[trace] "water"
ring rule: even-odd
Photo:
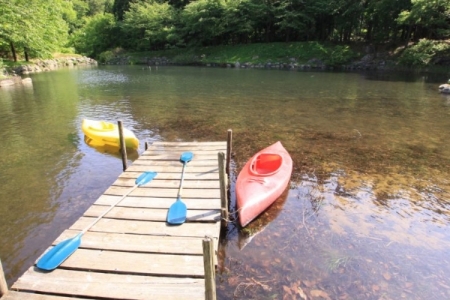
[[[218,299],[296,299],[320,297],[334,299],[450,299],[449,229],[450,169],[450,97],[437,93],[438,79],[412,74],[366,74],[173,67],[101,66],[92,68],[70,69],[32,75],[33,85],[0,88],[1,163],[0,184],[0,254],[8,283],[12,284],[65,228],[70,227],[116,178],[122,171],[120,155],[111,151],[91,148],[85,144],[80,121],[87,118],[115,121],[120,119],[141,140],[141,151],[129,155],[130,163],[141,153],[145,141],[205,141],[226,140],[227,129],[233,129],[233,153],[230,202],[234,204],[234,181],[241,167],[252,154],[280,139],[293,158],[294,170],[290,186],[274,205],[245,229],[238,228],[234,219],[223,235],[217,279]]]

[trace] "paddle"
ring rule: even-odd
[[[156,172],[146,171],[137,178],[135,182],[135,186],[130,190],[121,198],[87,227],[77,235],[74,237],[63,241],[58,244],[42,256],[36,264],[39,269],[50,271],[56,268],[63,262],[72,254],[77,250],[81,242],[81,236],[85,233],[127,196],[135,189],[139,186],[143,185],[151,181],[157,174]]]
[[[185,152],[181,154],[180,160],[183,164],[182,175],[177,198],[176,202],[171,205],[168,211],[167,218],[167,223],[174,225],[178,225],[184,223],[186,219],[187,209],[186,205],[181,199],[181,193],[184,176],[185,167],[187,163],[192,160],[193,156],[193,152]]]

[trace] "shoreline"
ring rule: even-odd
[[[304,63],[297,62],[295,58],[287,58],[288,62],[281,62],[274,59],[269,59],[265,62],[213,62],[209,61],[203,56],[193,56],[189,61],[177,62],[176,57],[169,58],[165,56],[134,56],[131,54],[122,54],[110,59],[106,62],[100,64],[97,60],[84,56],[72,56],[43,60],[36,60],[24,65],[13,67],[5,67],[5,70],[11,75],[0,79],[0,87],[20,83],[22,78],[27,79],[22,75],[51,71],[66,67],[107,65],[138,65],[150,67],[155,66],[192,66],[222,68],[261,69],[286,70],[297,71],[313,70],[318,71],[345,71],[356,72],[365,71],[420,72],[424,72],[449,73],[449,68],[436,66],[418,67],[409,67],[399,66],[395,61],[384,56],[374,55],[366,55],[359,59],[343,65],[337,66],[331,66],[326,64],[320,59],[312,58]]]
[[[98,65],[97,61],[91,58],[83,56],[78,57],[70,56],[70,57],[41,60],[32,61],[24,65],[13,67],[4,67],[7,73],[5,77],[0,79],[0,88],[3,87],[19,84],[32,84],[31,78],[27,77],[22,77],[28,75],[34,73],[46,72],[55,70],[64,67],[74,67],[79,66]]]

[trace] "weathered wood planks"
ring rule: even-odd
[[[159,173],[154,180],[134,190],[109,212],[82,237],[80,247],[53,272],[43,272],[32,265],[13,285],[12,290],[3,299],[8,300],[26,299],[35,300],[62,300],[78,298],[93,299],[205,299],[205,288],[202,241],[205,236],[210,236],[217,252],[220,231],[221,207],[221,185],[219,181],[218,152],[226,152],[226,142],[183,143],[155,142],[123,173],[117,179],[77,221],[54,241],[53,245],[74,236],[90,224],[133,188],[136,179],[143,171],[154,171]],[[188,207],[186,223],[179,226],[170,226],[165,222],[168,208],[176,200],[181,177],[182,163],[178,160],[184,151],[194,152],[194,159],[186,167],[183,185],[183,201]],[[213,262],[217,262],[216,255]]]
[[[140,275],[73,271],[61,269],[57,269],[49,273],[44,276],[32,267],[15,283],[19,286],[28,287],[37,292],[51,294],[90,297],[95,299],[101,297],[108,299],[148,299],[163,300],[167,299],[171,300],[188,299],[204,299],[204,279],[198,278],[188,278],[144,276]],[[27,299],[31,299],[30,294],[24,293],[15,293],[8,298],[8,300]],[[53,300],[53,298],[42,297],[37,300],[48,299]]]

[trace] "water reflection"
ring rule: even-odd
[[[94,142],[88,137],[84,135],[84,141],[86,145],[87,145],[99,153],[112,156],[113,157],[118,158],[122,158],[120,147],[116,147],[112,145],[105,144],[99,145]],[[134,149],[127,148],[126,150],[127,158],[133,161],[137,159],[139,156],[138,150]]]
[[[2,144],[0,159],[3,168],[0,174],[0,230],[3,234],[0,252],[9,283],[16,279],[60,232],[71,225],[122,172],[120,154],[110,149],[96,149],[85,144],[80,121],[85,118],[121,121],[143,141],[207,141],[226,140],[227,129],[233,129],[233,154],[231,184],[231,208],[235,208],[234,185],[236,175],[248,159],[259,149],[280,139],[293,158],[294,166],[290,190],[244,231],[231,224],[223,241],[217,287],[219,299],[300,299],[304,298],[347,299],[449,299],[449,246],[450,150],[450,123],[448,97],[438,93],[434,79],[400,75],[221,69],[166,67],[147,73],[137,67],[104,67],[44,73],[34,75],[32,89],[0,90],[0,120]]]
[[[288,194],[289,189],[286,189],[280,197],[265,211],[260,216],[245,227],[238,230],[238,246],[239,250],[242,250],[249,244],[273,222],[277,217],[282,210]]]
[[[243,251],[236,251],[235,240],[240,241],[242,233],[228,237],[223,265],[218,276],[221,286],[220,299],[257,299],[304,299],[299,295],[329,299],[397,299],[398,295],[407,299],[447,299],[450,295],[448,288],[449,281],[446,275],[450,272],[448,261],[449,245],[445,222],[426,221],[422,217],[427,213],[412,205],[408,198],[389,199],[387,203],[379,203],[368,184],[354,194],[344,192],[338,182],[340,177],[346,175],[337,173],[322,182],[311,176],[304,176],[294,189],[290,190],[282,212],[273,207],[269,208],[268,212],[255,221],[255,227],[248,229],[258,234]],[[270,220],[272,208],[278,217]]]

